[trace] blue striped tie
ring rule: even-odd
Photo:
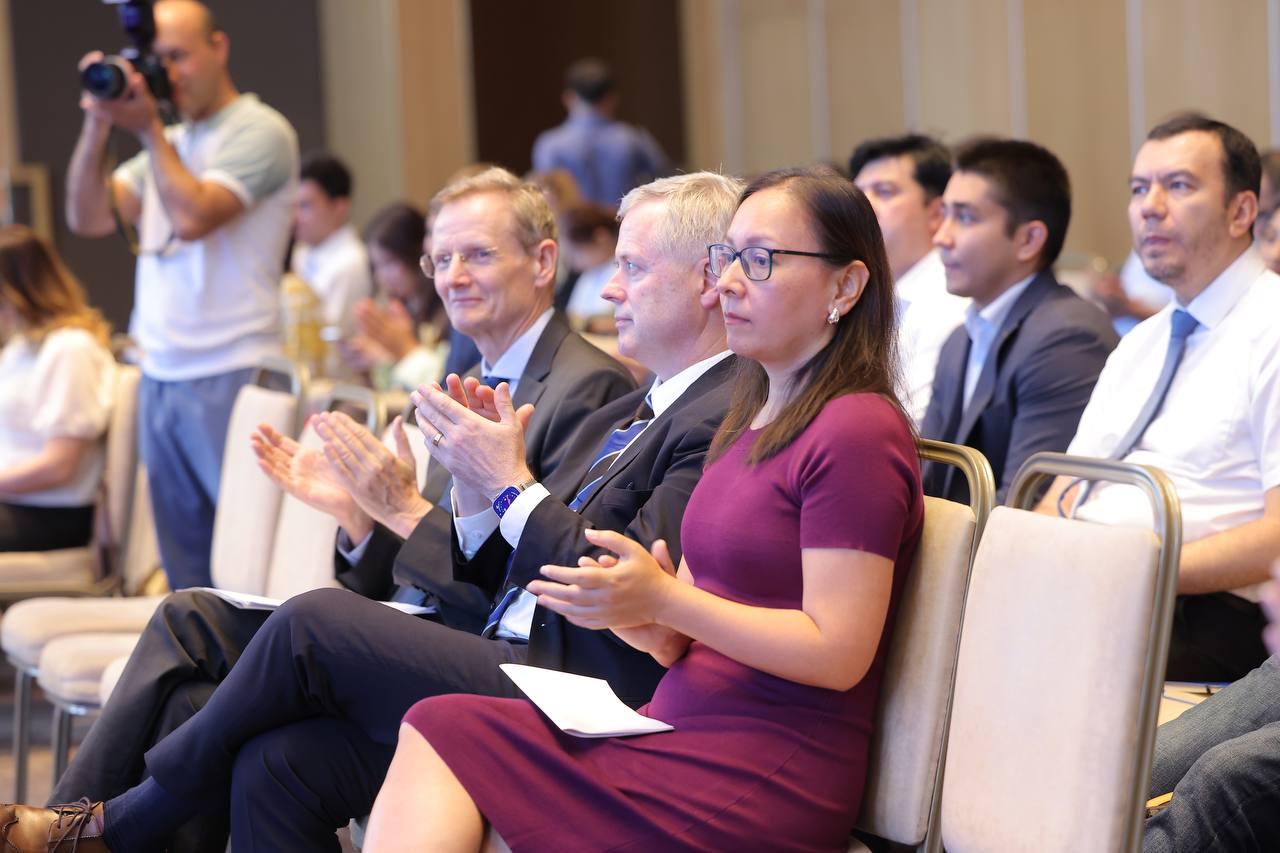
[[[1188,312],[1178,309],[1171,314],[1170,336],[1162,369],[1149,397],[1128,431],[1119,441],[1108,458],[1114,460],[1122,460],[1136,447],[1145,432],[1160,411],[1184,354],[1187,339],[1200,323]],[[1092,488],[1093,482],[1087,481],[1074,504],[1075,510],[1084,504]],[[1059,496],[1058,507],[1059,515],[1065,515],[1062,505],[1062,498],[1081,480],[1074,480]]]
[[[639,436],[655,417],[647,398],[637,412],[632,422],[614,431],[599,451],[586,476],[584,485],[567,507],[577,513],[594,493],[604,479],[610,467],[635,438]],[[523,590],[522,586],[510,586],[505,592],[491,613],[481,634],[484,637],[493,637],[505,613]],[[508,575],[515,552],[508,559]]]

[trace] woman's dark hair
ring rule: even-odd
[[[598,231],[604,230],[616,239],[619,232],[620,226],[615,209],[589,202],[582,202],[569,209],[564,215],[564,238],[570,242],[580,244],[588,244],[594,240]]]
[[[377,245],[394,256],[402,263],[420,277],[415,304],[405,305],[411,314],[420,322],[428,322],[444,329],[447,325],[442,304],[432,285],[421,272],[420,259],[424,251],[424,241],[426,233],[426,223],[424,213],[414,206],[404,202],[394,202],[376,212],[364,229],[365,244]]]
[[[810,424],[829,400],[851,393],[875,393],[886,399],[910,422],[896,394],[897,374],[896,323],[893,287],[881,231],[873,209],[863,194],[834,168],[824,167],[778,169],[758,177],[743,192],[738,207],[755,193],[776,189],[789,193],[804,211],[818,242],[817,250],[834,258],[823,262],[837,268],[861,260],[870,273],[860,300],[837,322],[833,339],[794,374],[786,408],[763,431],[747,458],[752,463],[763,461],[781,452]],[[708,461],[718,458],[739,438],[765,403],[768,392],[768,379],[763,367],[750,359],[740,359],[733,398],[725,419],[713,441]]]

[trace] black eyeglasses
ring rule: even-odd
[[[727,244],[717,243],[708,246],[709,265],[713,275],[719,277],[725,273],[735,260],[740,259],[743,271],[748,279],[761,282],[770,278],[772,270],[773,258],[775,254],[822,258],[831,261],[839,261],[839,258],[831,254],[779,249],[773,249],[757,246],[749,246],[737,251]]]

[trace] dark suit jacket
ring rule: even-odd
[[[542,501],[530,516],[515,552],[497,531],[468,562],[453,539],[454,566],[458,579],[475,584],[494,600],[509,585],[523,586],[538,577],[542,564],[575,565],[580,555],[599,552],[582,534],[586,528],[612,529],[649,546],[655,539],[666,539],[677,565],[680,559],[680,528],[686,504],[701,475],[710,443],[728,408],[734,357],[730,357],[709,369],[627,448],[608,470],[604,480],[577,513],[567,507],[584,484],[586,474],[609,435],[632,417],[646,394],[644,388],[611,403],[584,421],[564,462],[543,481],[552,496]],[[635,706],[647,702],[664,670],[649,654],[638,652],[609,632],[578,628],[551,611],[538,607],[534,614],[529,653],[529,664],[606,678],[622,700]]]
[[[963,389],[970,342],[963,325],[953,332],[941,349],[930,403],[920,428],[921,436],[969,446],[986,454],[995,475],[998,502],[1002,502],[1018,469],[1029,456],[1038,451],[1066,451],[1106,359],[1119,340],[1105,313],[1056,281],[1051,271],[1044,271],[1035,277],[1005,317],[982,370],[969,406],[963,410]],[[951,467],[928,462],[923,471],[925,493],[960,501],[968,501],[967,484]]]
[[[526,460],[533,474],[541,478],[556,468],[583,420],[605,404],[631,392],[636,386],[630,374],[621,364],[571,331],[563,317],[556,313],[539,338],[513,396],[515,407],[534,403],[535,410],[526,430]],[[474,586],[455,582],[449,558],[452,525],[446,490],[451,480],[449,472],[433,461],[429,464],[424,497],[440,507],[428,513],[405,541],[383,526],[377,524],[366,552],[354,567],[335,554],[335,573],[341,584],[371,598],[390,598],[396,585],[412,585],[436,595],[441,601],[441,616],[448,625],[478,632],[482,628],[492,602]]]

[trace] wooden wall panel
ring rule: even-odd
[[[900,4],[871,0],[837,0],[826,5],[826,33],[829,76],[830,146],[834,159],[843,165],[857,143],[871,137],[901,133],[905,124],[903,86],[903,60]]]

